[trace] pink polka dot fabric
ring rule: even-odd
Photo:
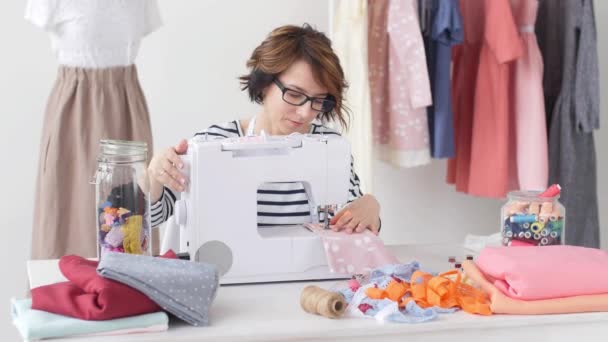
[[[306,224],[305,226],[320,236],[322,240],[325,251],[328,264],[331,272],[349,274],[366,274],[378,267],[389,264],[395,264],[399,262],[395,256],[386,248],[383,242],[379,237],[367,230],[362,233],[354,233],[350,234],[343,232],[336,232],[330,229],[324,229],[321,224]]]

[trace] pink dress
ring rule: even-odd
[[[377,148],[379,158],[400,167],[409,167],[427,164],[430,160],[429,133],[425,108],[432,103],[425,53],[417,15],[415,0],[369,0],[368,18],[368,56],[372,117],[373,140]]]
[[[548,153],[546,119],[542,82],[543,78],[543,62],[534,31],[534,27],[536,19],[538,6],[538,0],[511,0],[512,11],[519,30],[523,46],[523,55],[513,64],[514,100],[516,131],[517,172],[520,188],[528,190],[538,190],[546,188],[548,181]]]
[[[454,75],[453,86],[455,97],[455,126],[462,131],[456,133],[456,160],[448,165],[448,182],[456,182],[456,189],[473,195],[487,197],[504,197],[509,190],[517,188],[514,112],[513,114],[511,67],[514,61],[522,55],[522,45],[512,13],[509,0],[461,0],[460,4],[465,30],[465,44],[454,52],[454,70],[464,68]],[[477,69],[476,78],[473,80],[471,69]]]

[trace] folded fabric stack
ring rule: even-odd
[[[98,267],[98,273],[102,276],[127,285],[143,293],[165,310],[190,324],[197,326],[208,325],[208,314],[209,308],[216,295],[219,282],[219,275],[216,267],[209,264],[179,260],[172,260],[120,253],[109,253],[103,258]]]
[[[209,324],[208,313],[209,307],[215,297],[219,283],[219,277],[216,267],[212,265],[180,260],[170,251],[162,257],[157,258],[146,256],[111,252],[104,255],[100,263],[73,255],[62,257],[59,262],[59,268],[68,281],[38,287],[31,290],[32,300],[14,300],[12,304],[14,321],[24,339],[38,339],[89,334],[119,334],[139,332],[153,332],[167,330],[168,317],[166,311],[193,325],[202,326]]]
[[[32,341],[51,338],[103,335],[112,335],[136,333],[157,332],[167,331],[168,327],[168,317],[166,313],[162,311],[128,317],[99,321],[94,321],[79,319],[63,315],[56,314],[31,308],[32,300],[28,299],[17,300],[12,299],[12,310],[13,322],[24,340],[28,341]]]
[[[545,314],[608,311],[608,277],[605,272],[608,267],[608,252],[597,249],[574,246],[556,245],[557,246],[495,247],[483,249],[475,262],[470,261],[463,263],[466,274],[491,297],[491,310],[496,313],[517,314]]]

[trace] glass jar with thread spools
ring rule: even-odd
[[[564,244],[565,226],[565,221],[566,215],[565,208],[559,201],[559,190],[557,193],[549,191],[515,191],[508,193],[507,202],[502,206],[501,213],[501,226],[502,244],[506,246],[540,246]]]
[[[151,255],[152,247],[151,242],[149,183],[146,173],[147,159],[147,144],[143,142],[115,140],[100,140],[96,174],[92,182],[96,187],[96,209],[95,213],[97,224],[96,230],[98,258],[102,258],[106,252],[121,252],[135,254]]]

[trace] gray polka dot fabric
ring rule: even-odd
[[[219,277],[217,269],[214,265],[177,259],[171,259],[111,252],[103,255],[96,272],[103,277],[117,281],[138,290],[146,295],[165,310],[188,323],[197,326],[205,326],[209,324],[208,312],[210,306],[216,295],[219,282]]]

